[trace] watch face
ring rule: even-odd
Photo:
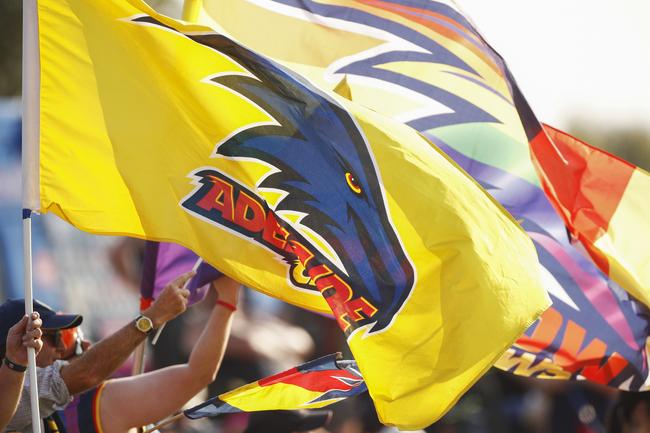
[[[137,329],[143,332],[149,332],[152,328],[151,320],[145,317],[141,317],[136,321],[136,325]]]

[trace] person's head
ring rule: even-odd
[[[611,411],[608,422],[608,433],[650,433],[650,392],[621,392],[617,401]]]
[[[39,313],[43,324],[41,328],[43,333],[42,339],[43,343],[43,347],[36,359],[38,367],[45,367],[50,365],[61,358],[64,348],[63,342],[61,338],[61,331],[65,329],[72,328],[81,325],[83,318],[79,315],[74,315],[58,314],[47,305],[34,299],[33,305],[34,311]],[[0,356],[4,358],[7,335],[10,328],[24,316],[24,299],[11,299],[0,305]]]
[[[285,410],[272,411],[252,412],[250,415],[248,425],[243,433],[283,433],[308,432],[323,427],[327,426],[332,416],[332,411],[326,410],[315,411],[301,410],[283,411]]]

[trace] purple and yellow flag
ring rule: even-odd
[[[210,283],[223,274],[203,260],[190,250],[175,243],[147,241],[145,247],[142,278],[140,287],[141,295],[141,310],[145,309],[152,301],[156,299],[166,285],[179,275],[196,268],[196,274],[187,284],[187,288],[190,292],[189,303],[192,304],[204,299]]]
[[[127,235],[186,246],[232,279],[280,299],[317,311],[332,312],[346,338],[383,422],[406,428],[426,427],[445,413],[551,303],[540,283],[534,246],[512,217],[438,148],[414,129],[314,85],[299,75],[205,26],[182,23],[156,13],[141,0],[37,0],[38,38],[38,133],[25,140],[25,208],[54,214],[90,233]]]
[[[355,362],[342,360],[340,354],[332,354],[317,359],[285,371],[259,380],[213,398],[201,404],[184,411],[185,416],[191,419],[215,416],[226,413],[277,410],[291,410],[320,408],[357,395],[368,390]]]
[[[318,85],[418,130],[462,167],[488,191],[518,220],[536,246],[544,285],[555,304],[496,365],[518,374],[539,377],[584,378],[624,389],[646,389],[649,378],[647,354],[648,321],[645,309],[616,284],[648,303],[642,289],[647,290],[647,255],[636,247],[644,244],[629,239],[641,230],[645,239],[648,231],[639,224],[648,210],[638,199],[647,195],[647,176],[603,158],[595,151],[587,151],[591,158],[573,157],[571,167],[561,167],[566,160],[554,147],[522,95],[502,58],[484,39],[474,25],[453,2],[421,0],[281,0],[231,1],[205,0],[201,18],[255,50],[303,74]],[[565,226],[565,221],[596,259],[608,255],[607,265],[599,267],[573,245]]]

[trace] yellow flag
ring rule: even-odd
[[[346,336],[383,421],[405,428],[425,427],[442,415],[550,303],[538,280],[536,251],[522,230],[481,188],[416,131],[319,89],[302,78],[205,27],[180,23],[158,14],[139,0],[38,0],[40,62],[40,147],[36,150],[38,197],[28,197],[41,212],[52,212],[85,231],[176,242],[190,248],[227,275],[272,296],[317,311],[332,311]]]

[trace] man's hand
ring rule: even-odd
[[[187,307],[188,299],[190,292],[184,287],[187,281],[197,274],[195,271],[190,271],[179,276],[165,287],[160,295],[148,309],[143,312],[143,315],[151,319],[155,328],[158,328],[168,321],[176,317],[185,311]]]
[[[217,294],[217,298],[234,306],[237,306],[241,284],[238,282],[226,276],[221,276],[221,277],[212,282],[212,286],[215,290]]]
[[[27,365],[27,347],[33,347],[38,354],[43,345],[41,338],[42,334],[41,328],[42,322],[38,313],[34,311],[29,319],[26,315],[8,331],[6,343],[6,355],[9,360],[20,365]]]
[[[34,312],[29,317],[26,315],[8,331],[6,342],[6,356],[10,361],[23,366],[27,366],[27,347],[33,347],[37,354],[41,349],[43,344],[41,339],[42,333],[41,329],[42,323],[38,313]],[[23,373],[10,370],[7,366],[3,365],[0,368],[0,432],[5,430],[6,426],[14,415],[21,395],[24,378]]]

